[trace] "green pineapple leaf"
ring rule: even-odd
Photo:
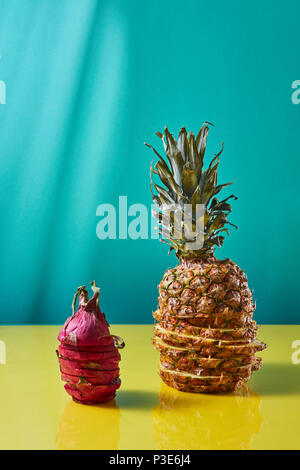
[[[157,207],[153,214],[157,219],[163,242],[169,244],[179,258],[190,258],[204,256],[213,251],[214,246],[221,247],[225,237],[220,232],[230,233],[225,225],[235,226],[226,219],[232,209],[227,200],[232,199],[238,199],[233,194],[222,200],[215,197],[221,190],[232,183],[218,184],[218,169],[222,152],[224,148],[223,143],[221,149],[212,159],[208,167],[203,171],[203,162],[205,154],[210,122],[205,122],[200,129],[196,138],[193,132],[188,135],[185,126],[180,129],[177,141],[165,126],[164,133],[156,132],[157,136],[162,140],[169,166],[162,156],[151,145],[145,144],[153,150],[159,159],[154,166],[150,165],[150,187],[153,200]],[[200,234],[204,241],[202,248],[193,249],[191,244]],[[153,174],[160,179],[162,186],[153,181]],[[199,218],[198,207],[201,203],[204,207]],[[204,226],[203,234],[199,227]]]

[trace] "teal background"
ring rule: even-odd
[[[299,323],[298,267],[299,263],[299,207],[300,105],[291,104],[292,82],[300,78],[299,43],[300,1],[254,0],[250,1],[108,0],[0,0],[0,79],[5,81],[7,89],[7,105],[0,105],[0,160],[1,255],[0,274],[1,309],[0,323],[61,324],[70,313],[73,294],[77,286],[95,278],[102,287],[101,305],[111,323],[150,323],[157,300],[157,286],[165,269],[177,263],[174,255],[167,256],[167,247],[155,240],[99,240],[96,236],[96,207],[102,203],[117,204],[119,195],[128,195],[128,204],[143,203],[150,206],[149,165],[154,155],[142,144],[146,140],[160,148],[160,142],[154,133],[168,123],[170,130],[177,133],[182,125],[196,132],[205,119],[216,124],[209,137],[208,155],[213,155],[224,140],[225,148],[220,169],[220,182],[236,181],[223,195],[233,192],[240,197],[233,205],[231,221],[239,226],[225,242],[218,256],[231,258],[246,270],[257,301],[256,320],[261,323]]]

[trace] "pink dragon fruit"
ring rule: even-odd
[[[114,346],[114,351],[102,352],[93,352],[79,351],[71,350],[60,345],[58,351],[61,356],[67,359],[88,363],[91,362],[107,363],[105,362],[109,359],[119,362],[121,356]]]
[[[120,387],[119,368],[120,355],[118,350],[125,346],[124,341],[119,337],[110,334],[109,326],[104,315],[99,308],[99,301],[100,291],[94,280],[91,284],[94,294],[90,300],[84,285],[80,286],[75,293],[72,306],[73,315],[67,319],[58,336],[60,343],[57,353],[59,360],[62,380],[66,382],[65,389],[75,401],[86,404],[102,403],[111,400],[115,395],[116,390]],[[76,303],[79,296],[79,308],[75,313]]]

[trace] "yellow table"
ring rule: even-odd
[[[149,325],[123,325],[112,327],[112,332],[125,338],[126,346],[122,352],[121,371],[122,384],[114,402],[97,406],[86,406],[75,403],[65,392],[60,377],[56,353],[58,326],[0,326],[0,449],[189,449],[300,449],[300,364],[292,363],[292,343],[300,338],[300,326],[262,326],[258,337],[267,342],[269,347],[262,354],[264,361],[262,369],[254,374],[249,383],[249,389],[239,393],[220,396],[182,393],[174,390],[161,383],[157,373],[158,355],[151,346],[150,339],[153,327]],[[6,350],[6,364],[1,364],[5,359]]]

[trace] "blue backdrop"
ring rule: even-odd
[[[96,278],[102,288],[101,305],[111,323],[150,323],[157,300],[157,286],[165,269],[176,264],[175,255],[167,256],[167,247],[155,240],[99,240],[96,236],[96,207],[102,203],[117,204],[120,195],[128,195],[128,204],[142,203],[150,206],[149,165],[154,155],[142,145],[145,140],[159,147],[160,143],[154,132],[167,124],[170,130],[177,133],[182,125],[196,132],[205,119],[216,125],[209,137],[208,154],[213,155],[225,141],[225,149],[220,167],[220,182],[236,181],[225,195],[233,192],[240,197],[233,205],[231,221],[239,226],[225,242],[218,256],[231,258],[246,270],[257,301],[256,320],[262,323],[299,323],[298,273],[299,257],[299,198],[300,106],[293,97],[293,81],[300,79],[299,38],[299,0],[206,1],[202,0],[101,0],[0,0],[0,79],[2,83],[2,101],[0,105],[1,211],[1,263],[0,267],[1,323],[62,323],[71,310],[72,297],[77,286]]]

